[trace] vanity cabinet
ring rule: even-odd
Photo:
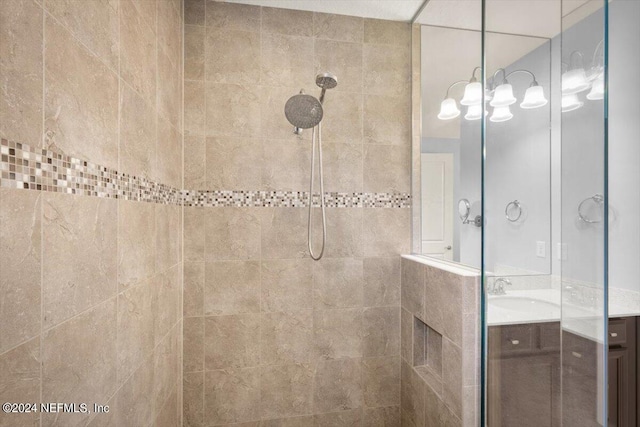
[[[561,332],[559,322],[533,324],[493,326],[489,328],[488,345],[489,353],[487,383],[488,387],[488,425],[492,427],[574,427],[598,426],[597,390],[599,345],[593,341],[566,331]],[[639,364],[637,357],[637,318],[631,317],[611,319],[609,325],[609,422],[608,427],[633,427],[637,425],[638,398],[636,376]]]

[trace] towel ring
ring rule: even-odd
[[[519,220],[521,218],[522,214],[522,208],[520,203],[517,199],[508,203],[505,208],[505,216],[507,220],[511,222],[515,222]],[[510,216],[510,212],[512,208],[512,207],[516,209],[517,209],[518,213],[516,217],[514,218]]]
[[[600,194],[596,194],[592,196],[583,200],[578,206],[578,215],[580,220],[586,223],[593,224],[602,222],[602,218],[594,219],[589,219],[583,212],[583,208],[585,204],[590,201],[594,202],[598,206],[602,206],[604,201],[604,197]]]

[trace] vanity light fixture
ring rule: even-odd
[[[604,99],[605,86],[604,83],[604,73],[602,73],[593,81],[591,91],[587,94],[586,98],[590,100],[600,100]]]
[[[478,105],[472,105],[468,106],[467,111],[467,112],[464,117],[467,120],[471,121],[478,120],[482,118],[482,110],[483,110],[480,104],[476,104]],[[485,117],[488,113],[485,109],[484,112]]]
[[[509,120],[513,118],[513,114],[511,113],[510,108],[509,106],[504,106],[500,107],[495,107],[491,116],[490,119],[491,122],[504,122]]]
[[[465,87],[463,98],[461,99],[460,104],[466,106],[477,105],[481,104],[482,100],[482,84],[477,81],[476,75],[476,71],[480,70],[480,67],[475,67],[472,73],[472,75],[468,83]]]
[[[576,110],[582,107],[584,104],[578,97],[577,93],[572,94],[562,95],[561,104],[561,109],[563,113]]]
[[[533,109],[545,106],[548,102],[545,97],[543,88],[539,85],[534,86],[532,85],[526,90],[525,95],[523,101],[520,105],[521,108],[526,109]]]
[[[460,115],[460,111],[457,106],[456,101],[452,98],[447,98],[442,101],[441,106],[440,112],[437,117],[441,120],[450,120],[456,118]]]

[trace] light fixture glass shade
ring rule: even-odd
[[[597,78],[592,85],[591,91],[587,94],[586,98],[590,100],[602,100],[604,97],[604,92],[605,88],[604,81],[604,75],[602,74],[597,77]]]
[[[460,111],[457,106],[456,101],[452,98],[448,98],[442,101],[441,106],[440,112],[437,117],[441,120],[448,120],[456,118],[460,115]]]
[[[513,104],[517,101],[513,94],[513,90],[511,84],[506,83],[498,86],[495,90],[493,98],[490,103],[491,106],[496,107],[506,107]]]
[[[488,102],[492,100],[493,98],[493,91],[486,89],[485,92],[485,102]]]
[[[465,86],[464,96],[460,102],[461,105],[467,106],[480,104],[482,101],[482,86],[480,82],[471,82]]]
[[[467,111],[467,112],[464,117],[466,120],[475,121],[473,120],[478,120],[482,118],[482,113],[483,109],[480,103],[479,105],[474,105],[468,106]],[[487,111],[485,109],[484,112],[485,116],[487,115]]]
[[[575,110],[580,108],[585,104],[578,98],[577,94],[562,95],[561,106],[562,112],[567,112]]]
[[[532,109],[541,107],[545,106],[548,102],[545,97],[543,87],[539,85],[535,86],[532,86],[527,89],[522,103],[520,105],[521,108],[526,109]]]
[[[562,95],[575,94],[586,90],[590,88],[590,83],[583,68],[579,68],[577,69],[569,70],[562,75]]]
[[[509,106],[505,106],[503,107],[496,107],[494,108],[492,116],[490,117],[490,121],[495,122],[504,122],[509,120],[514,117],[510,110]]]

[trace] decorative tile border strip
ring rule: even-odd
[[[181,190],[144,178],[122,173],[109,168],[44,149],[37,149],[24,144],[9,141],[3,138],[0,142],[0,187],[63,193],[88,196],[150,202],[155,203],[201,207],[308,207],[308,192],[278,191],[224,191]],[[354,207],[377,208],[410,208],[411,202],[409,193],[348,193],[326,192],[325,196],[326,206],[334,208]],[[313,205],[319,206],[320,199],[318,194],[314,194]]]

